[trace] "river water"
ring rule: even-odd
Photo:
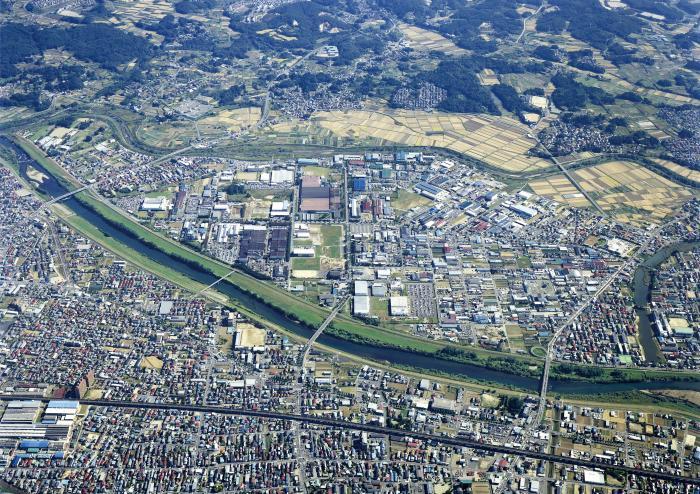
[[[417,354],[410,352],[351,342],[322,333],[317,341],[324,345],[343,352],[380,362],[430,371],[436,371],[506,386],[512,386],[536,392],[539,388],[539,379],[532,378]],[[80,217],[89,222],[103,233],[156,262],[178,271],[190,278],[207,286],[218,279],[209,273],[194,268],[154,248],[116,228],[90,209],[84,206],[71,196],[61,203]],[[594,394],[645,389],[690,389],[700,391],[700,382],[670,382],[656,381],[633,383],[607,383],[603,384],[554,380],[550,378],[549,383],[552,392],[567,394]],[[289,319],[282,313],[256,299],[229,282],[223,281],[218,284],[216,289],[253,312],[291,332],[308,338],[313,334],[312,330]],[[23,150],[7,139],[0,135],[0,145],[14,149],[17,155],[22,157],[25,163],[21,168],[22,174],[26,180],[26,162],[31,161],[31,165],[50,177],[41,184],[42,191],[55,198],[68,191],[46,169],[26,155]]]
[[[642,263],[635,272],[633,280],[634,299],[635,309],[638,319],[639,339],[647,361],[656,364],[662,363],[664,359],[656,340],[652,326],[651,312],[648,308],[653,284],[652,272],[677,252],[687,252],[700,248],[700,242],[680,242],[665,247],[656,252]]]

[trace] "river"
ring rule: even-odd
[[[417,354],[405,351],[355,343],[328,335],[323,333],[317,340],[322,345],[364,358],[380,362],[430,371],[435,371],[507,386],[513,386],[535,392],[539,389],[539,379],[532,378]],[[145,256],[205,285],[209,285],[218,279],[214,275],[192,267],[133,237],[118,229],[71,196],[61,203],[100,230],[104,235],[109,236]],[[690,389],[700,391],[700,382],[674,382],[654,381],[634,383],[607,383],[603,384],[555,380],[549,379],[550,388],[554,393],[573,394],[594,394],[649,389]],[[290,332],[309,338],[313,334],[312,330],[287,318],[284,314],[254,298],[228,281],[218,283],[216,289],[246,308]],[[43,166],[32,160],[19,146],[0,135],[0,145],[14,149],[25,164],[20,170],[26,180],[26,163],[32,161],[31,165],[49,177],[40,185],[43,192],[55,198],[68,191]]]
[[[700,249],[700,242],[680,242],[660,249],[647,259],[637,268],[633,279],[634,301],[636,314],[638,318],[638,326],[639,340],[648,362],[656,364],[662,363],[664,359],[656,340],[652,326],[652,315],[648,305],[651,299],[651,291],[653,287],[653,271],[674,254],[678,252],[688,252],[695,249]]]

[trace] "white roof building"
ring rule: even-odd
[[[140,209],[144,211],[167,211],[170,207],[170,202],[166,197],[162,196],[156,197],[145,197],[141,205]]]
[[[286,200],[284,201],[276,201],[272,202],[271,207],[270,216],[275,217],[284,217],[289,216],[290,212],[289,211],[290,202]]]
[[[358,296],[365,296],[369,295],[369,291],[368,282],[363,280],[356,280],[354,283],[354,294]]]
[[[292,183],[294,180],[294,173],[292,170],[282,169],[276,169],[271,171],[270,178],[270,184]]]
[[[393,316],[406,316],[409,312],[409,308],[408,297],[404,296],[391,296],[390,299],[390,314]]]
[[[370,311],[370,300],[369,296],[357,296],[357,295],[353,297],[353,315],[369,315]]]

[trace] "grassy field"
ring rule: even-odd
[[[397,191],[396,197],[391,199],[391,206],[395,209],[401,211],[407,211],[415,207],[429,205],[432,201],[427,198],[409,190],[402,189]]]

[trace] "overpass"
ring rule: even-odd
[[[80,400],[80,404],[90,406],[148,410],[173,410],[197,413],[209,413],[233,416],[244,416],[276,420],[286,420],[328,427],[349,429],[379,434],[414,438],[425,442],[436,443],[456,447],[463,447],[490,452],[524,457],[593,469],[609,469],[627,474],[673,482],[677,484],[700,486],[700,478],[691,478],[673,474],[608,463],[602,461],[588,460],[557,455],[548,453],[479,442],[460,437],[443,436],[367,424],[363,424],[342,420],[310,415],[304,415],[228,407],[196,405],[149,403],[100,399],[102,400]],[[7,401],[22,399],[33,399],[48,402],[50,398],[40,398],[30,395],[12,395],[2,394],[0,400]]]

